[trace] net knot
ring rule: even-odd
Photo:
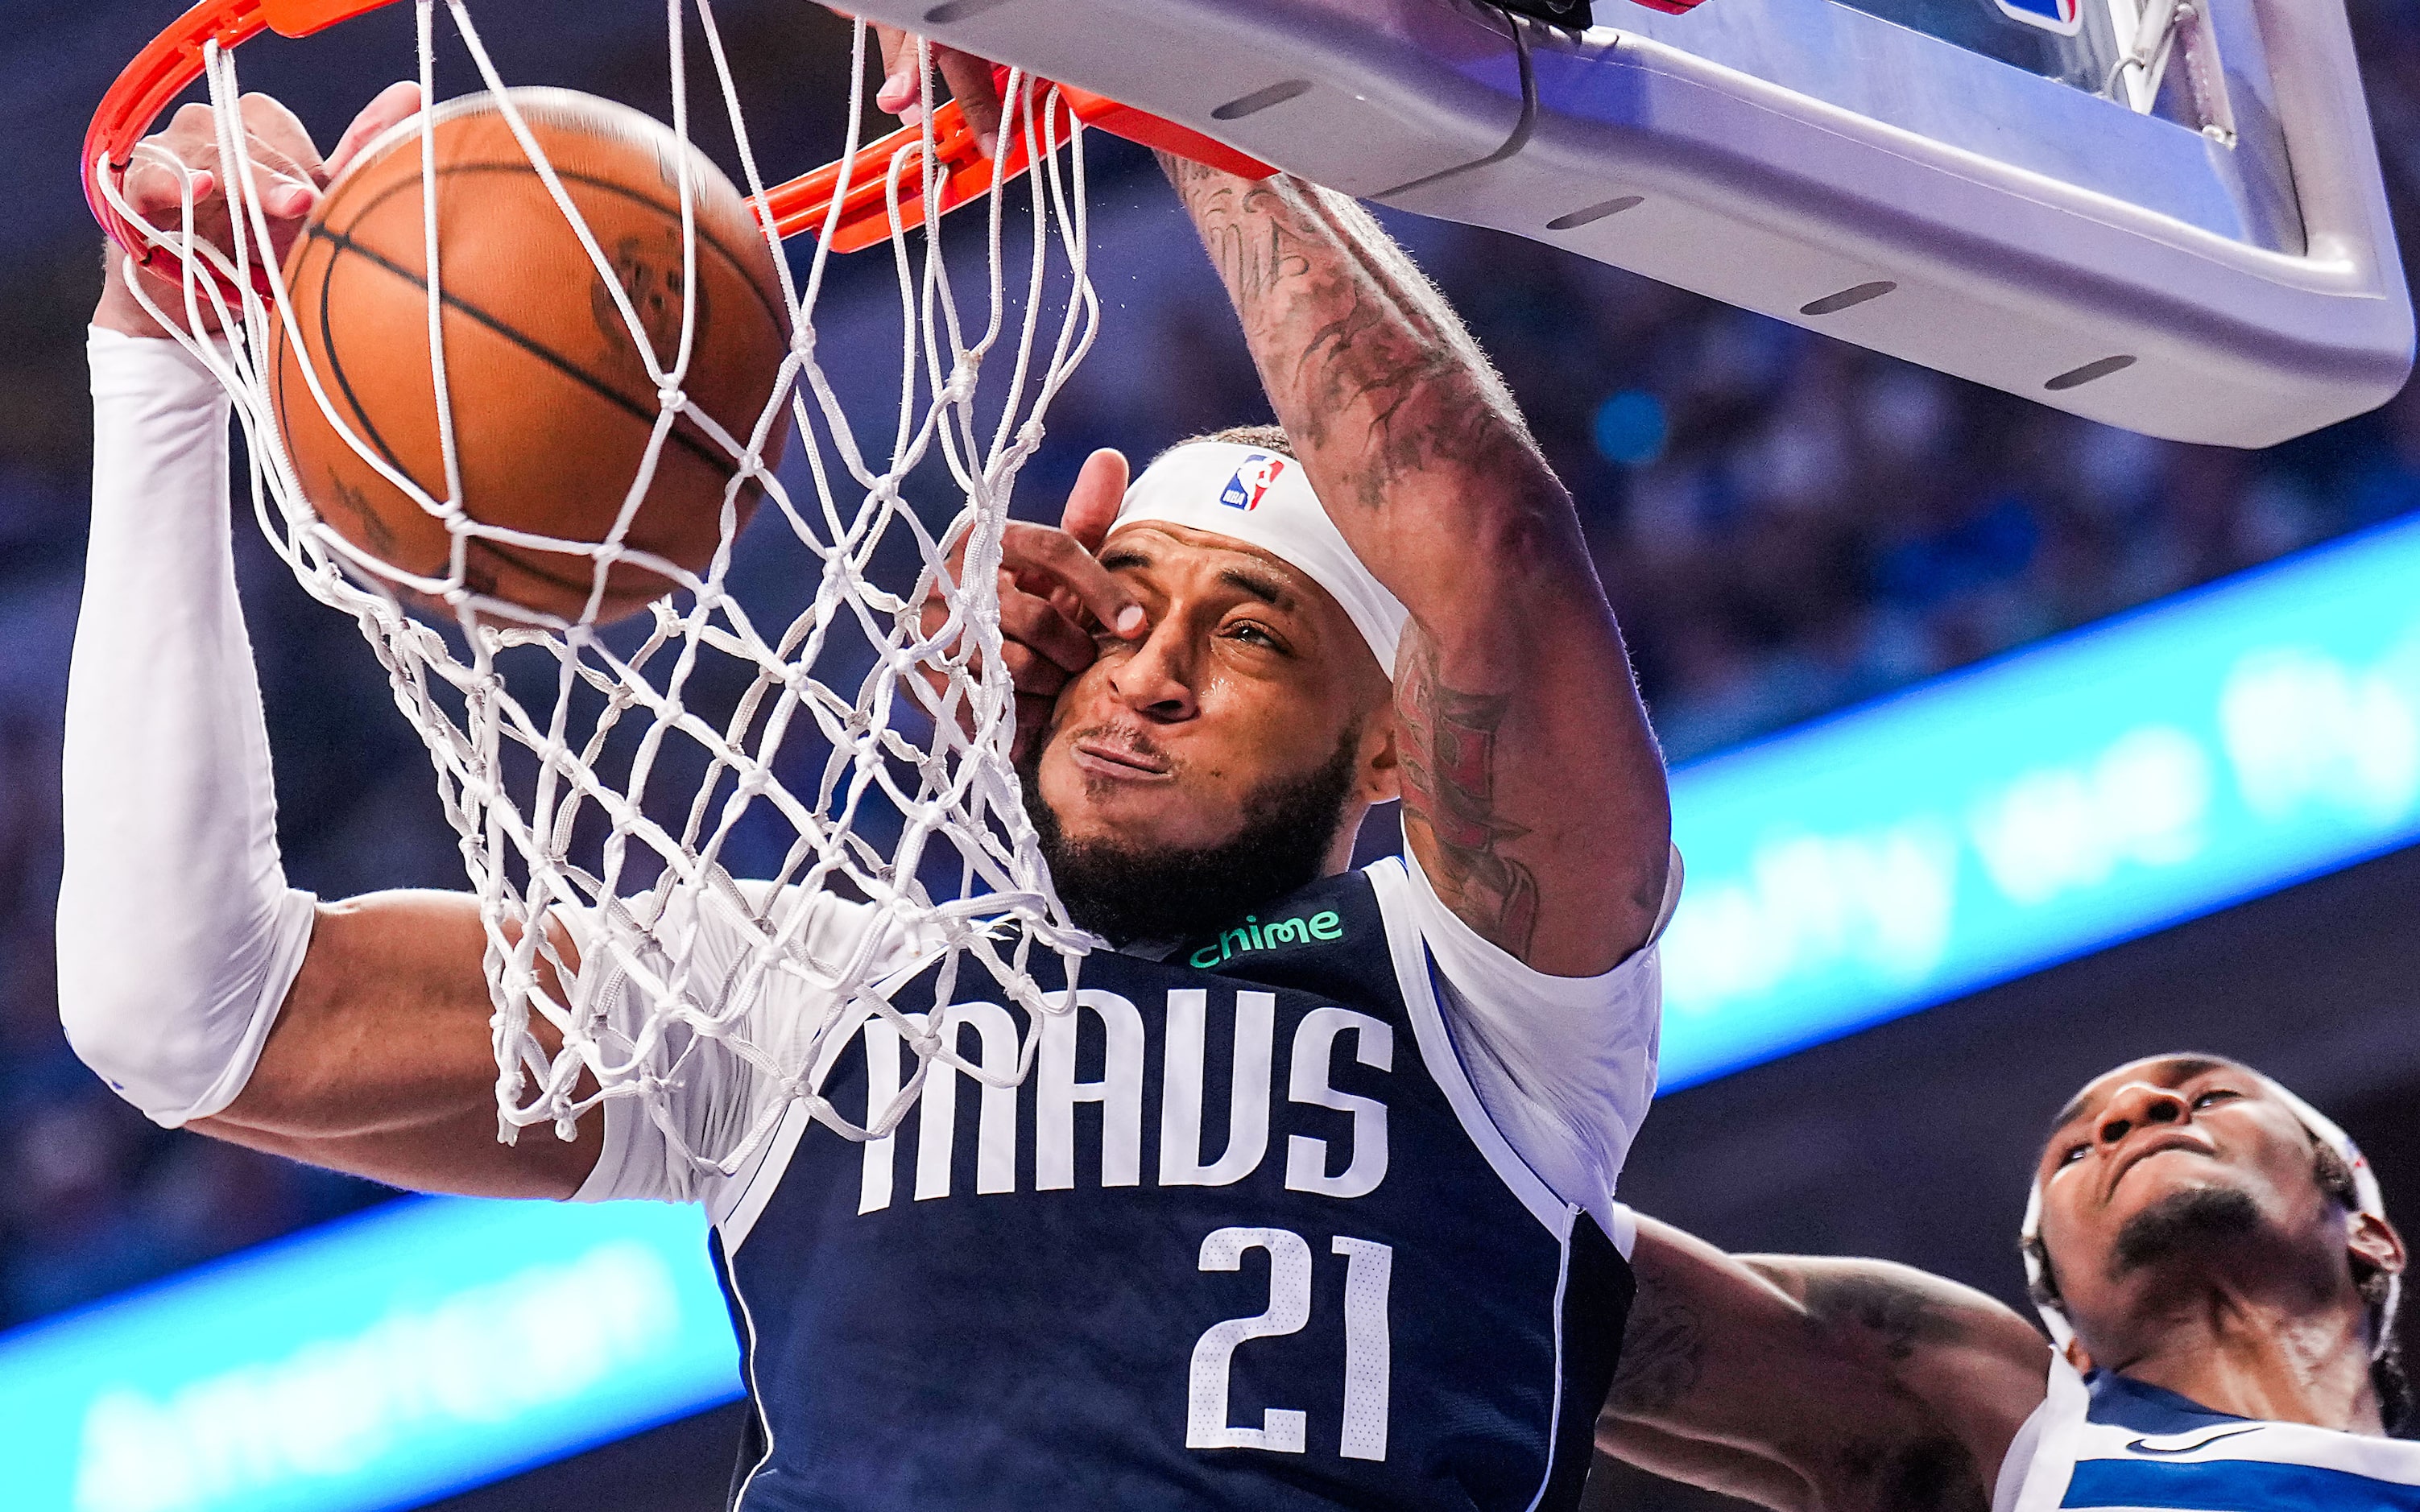
[[[697,1167],[732,1174],[795,1105],[849,1139],[868,1137],[816,1090],[835,1054],[876,1013],[915,1058],[913,1080],[867,1116],[885,1134],[911,1112],[931,1066],[1001,1086],[1001,1068],[959,1054],[954,1003],[1009,1004],[1027,1013],[1063,1011],[1034,984],[1018,928],[1058,955],[1071,991],[1083,938],[1063,922],[1030,827],[1018,820],[1007,758],[1016,718],[992,581],[934,583],[950,550],[977,538],[995,555],[1016,478],[1043,440],[1040,413],[1091,342],[1097,305],[1081,261],[1052,257],[1082,214],[1055,191],[1031,195],[1038,251],[1023,304],[1012,298],[1016,241],[995,224],[987,251],[998,323],[969,348],[948,283],[911,258],[896,262],[902,298],[932,317],[905,324],[898,413],[861,439],[857,395],[818,366],[817,276],[783,291],[788,320],[776,373],[755,413],[715,411],[684,392],[690,376],[718,389],[723,360],[700,328],[681,367],[642,351],[659,403],[644,467],[674,466],[665,443],[703,442],[730,481],[697,533],[717,532],[709,561],[663,548],[628,496],[616,528],[542,537],[563,579],[588,579],[580,617],[535,609],[475,570],[484,552],[530,548],[540,532],[471,513],[457,488],[403,484],[411,517],[440,525],[450,553],[415,577],[322,520],[281,447],[254,448],[256,503],[277,549],[314,597],[357,619],[436,769],[436,793],[488,931],[499,1137],[548,1127],[571,1138],[588,1108],[620,1099]],[[211,364],[256,439],[287,435],[258,337],[292,318],[284,285],[201,287],[208,239],[147,226],[146,241],[183,255],[187,298],[217,311],[235,346]],[[701,1046],[770,1095],[753,1128],[690,1136],[677,1112],[695,1092]],[[895,1011],[880,988],[898,946],[943,964],[927,1013]],[[845,311],[833,328],[846,376],[865,365],[876,335]],[[462,12],[449,7],[490,91],[505,89]],[[365,466],[380,461],[313,385],[323,412]],[[932,149],[920,142],[894,163],[892,190],[909,187]],[[211,77],[212,107],[229,120],[238,96],[231,66]],[[461,392],[431,350],[428,378],[446,415]],[[753,493],[774,543],[738,546]],[[576,938],[582,967],[573,970],[539,919],[558,920]],[[1054,346],[1040,313],[1062,302],[1080,318]],[[661,583],[638,613],[626,578]],[[564,219],[588,237],[581,206],[555,193]],[[926,632],[927,600],[945,602],[947,624]],[[748,157],[737,101],[729,101],[736,146]],[[425,596],[451,612],[413,617]]]
[[[953,405],[961,405],[970,402],[977,389],[977,365],[970,357],[962,355],[954,366],[949,379],[938,396],[942,402]]]

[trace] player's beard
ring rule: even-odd
[[[1040,795],[1039,756],[1049,741],[1037,741],[1018,767],[1025,804],[1058,895],[1073,921],[1120,946],[1172,942],[1204,933],[1319,879],[1342,820],[1357,764],[1359,728],[1348,729],[1330,760],[1308,774],[1264,781],[1244,800],[1242,828],[1220,844],[1185,849],[1070,838]]]
[[[2240,1240],[2258,1231],[2264,1220],[2251,1196],[2231,1188],[2194,1188],[2174,1193],[2138,1211],[2122,1225],[2112,1250],[2109,1265],[2110,1279],[2211,1243]]]

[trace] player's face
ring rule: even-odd
[[[1231,539],[1174,525],[1146,522],[1118,530],[1105,545],[1100,563],[1130,584],[1149,614],[1149,633],[1138,642],[1102,635],[1098,659],[1060,694],[1037,764],[1039,792],[1069,841],[1192,851],[1224,844],[1238,834],[1254,795],[1315,772],[1334,760],[1347,733],[1361,731],[1352,798],[1362,804],[1392,796],[1390,685],[1349,618],[1327,592],[1288,563]]]
[[[2282,1284],[2304,1273],[2322,1290],[2346,1266],[2349,1212],[2318,1180],[2314,1142],[2291,1111],[2242,1067],[2207,1057],[2172,1056],[2125,1065],[2093,1081],[2070,1103],[2042,1155],[2042,1236],[2062,1299],[2087,1348],[2128,1333],[2127,1323],[2194,1270],[2273,1271]]]

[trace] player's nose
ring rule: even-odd
[[[2103,1107],[2096,1127],[2099,1141],[2105,1146],[2118,1144],[2131,1132],[2145,1126],[2183,1122],[2189,1112],[2189,1103],[2174,1089],[2142,1082],[2130,1082],[2118,1089]]]
[[[1171,723],[1190,719],[1199,712],[1193,675],[1198,664],[1189,631],[1181,615],[1167,611],[1153,624],[1143,641],[1115,664],[1109,676],[1112,694],[1125,706],[1156,722]]]

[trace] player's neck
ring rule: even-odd
[[[2304,1424],[2365,1435],[2383,1433],[2381,1410],[2370,1371],[2368,1340],[2359,1306],[2292,1307],[2215,1284],[2190,1297],[2171,1297],[2153,1319],[2144,1319],[2129,1331],[2141,1346],[2095,1362],[2139,1382],[2171,1391],[2212,1411],[2247,1418]]]

